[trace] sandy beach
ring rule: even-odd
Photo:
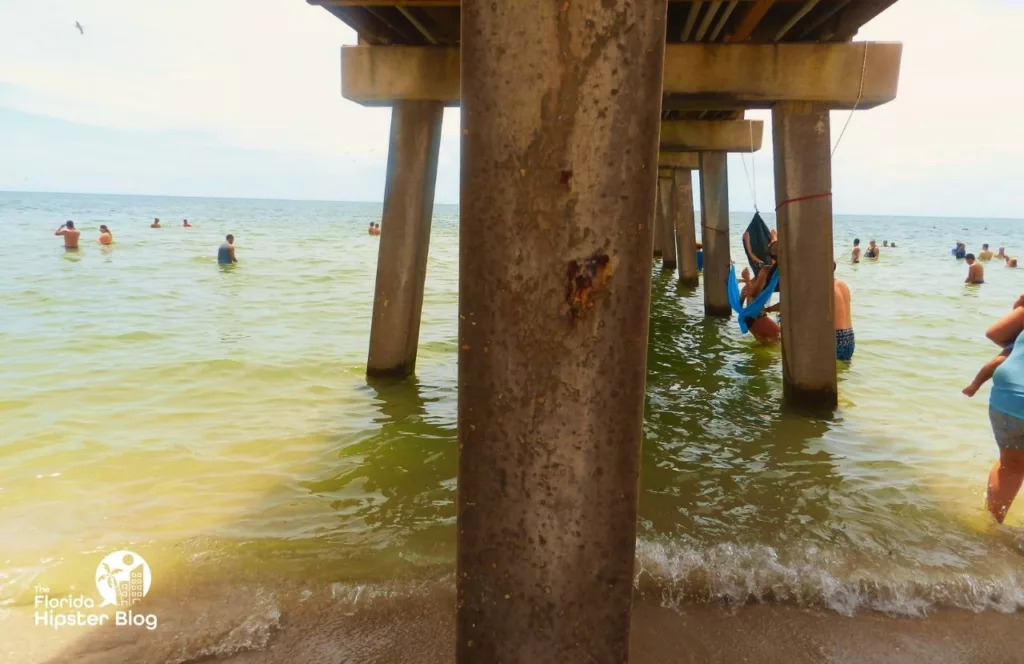
[[[13,664],[135,664],[142,662],[180,663],[220,661],[236,664],[336,663],[340,662],[426,664],[454,662],[454,590],[440,586],[333,587],[312,595],[284,587],[266,592],[263,606],[243,608],[232,603],[230,593],[211,596],[196,588],[178,598],[146,603],[144,608],[161,616],[161,627],[152,632],[115,628],[59,632],[55,639],[41,639],[23,615],[0,622],[4,638],[3,661]],[[634,602],[631,663],[638,664],[672,663],[887,664],[998,664],[1024,661],[1017,638],[1024,623],[1022,615],[943,610],[923,619],[895,618],[876,613],[861,613],[850,619],[830,612],[775,605],[726,606],[721,604],[690,605],[679,611],[662,607],[655,598],[637,597]],[[238,585],[239,599],[248,590],[244,582]]]

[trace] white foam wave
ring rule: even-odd
[[[748,547],[732,544],[722,544],[707,548],[694,548],[674,542],[665,543],[640,540],[637,546],[637,585],[642,589],[652,586],[661,592],[663,606],[676,608],[695,601],[719,601],[736,604],[774,602],[790,603],[800,606],[826,608],[850,617],[860,610],[872,610],[895,616],[921,617],[939,608],[959,608],[976,612],[993,611],[1012,613],[1024,607],[1024,582],[1013,569],[1007,568],[988,575],[933,570],[895,565],[860,567],[841,553],[810,547],[781,554],[773,547],[761,545]]]

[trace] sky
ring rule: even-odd
[[[330,14],[301,0],[176,0],[167,3],[130,0],[3,0],[0,4],[0,190],[378,201],[383,197],[390,110],[358,106],[341,98],[339,46],[356,43],[355,33]],[[904,42],[898,98],[886,106],[855,113],[833,160],[833,200],[836,213],[1024,218],[1017,194],[1024,179],[1024,122],[1017,120],[1024,102],[1018,63],[1024,62],[1024,42],[1016,32],[1024,23],[1024,3],[1012,0],[901,0],[861,30],[857,40]],[[743,163],[739,155],[730,155],[730,207],[735,210],[773,209],[770,111],[750,111],[746,117],[766,120],[764,149]],[[459,109],[448,109],[445,116],[436,197],[438,203],[459,202]],[[832,136],[836,139],[849,113],[832,113]]]

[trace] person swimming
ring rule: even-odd
[[[969,267],[968,275],[965,281],[966,284],[979,285],[984,283],[984,269],[980,262],[977,262],[973,254],[966,254],[965,259],[966,262]]]
[[[853,244],[853,248],[851,254],[851,263],[859,263],[861,251],[860,242],[860,238],[855,238]]]
[[[982,251],[978,253],[977,259],[981,261],[989,261],[994,257],[994,253],[989,249],[989,244],[983,243],[982,247]]]
[[[958,260],[965,259],[967,254],[966,246],[963,242],[958,242],[956,248],[954,249],[953,256]]]
[[[55,231],[54,236],[63,236],[64,244],[66,250],[77,250],[79,247],[79,240],[81,232],[74,227],[74,222],[69,220]]]
[[[109,245],[113,243],[113,237],[112,233],[106,225],[100,225],[100,234],[97,240],[99,244],[104,245]]]
[[[185,228],[190,228],[193,226],[187,221],[189,220],[185,219],[183,221],[182,227]]]
[[[238,262],[235,255],[235,249],[233,245],[234,238],[232,234],[228,234],[226,237],[226,241],[218,248],[217,259],[219,265],[230,265]]]
[[[150,227],[153,228],[162,228],[159,218],[155,218],[153,223],[152,223]]]
[[[877,244],[875,240],[869,240],[869,246],[865,253],[865,257],[869,259],[877,259],[880,255],[880,249]]]

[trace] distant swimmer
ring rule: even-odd
[[[848,363],[852,360],[855,349],[855,337],[852,325],[852,300],[849,287],[845,282],[834,278],[834,322],[837,360]]]
[[[189,220],[185,219],[183,221],[182,227],[185,228],[190,228],[193,226],[187,221]]]
[[[958,242],[953,252],[953,256],[958,260],[966,258],[967,253],[965,244],[961,242]]]
[[[374,235],[375,228],[375,224],[371,221],[368,226],[368,235]]]
[[[982,265],[976,261],[974,254],[966,254],[965,259],[966,262],[969,267],[968,275],[965,281],[966,284],[979,285],[984,283],[984,270]]]
[[[98,243],[102,245],[109,245],[113,243],[113,238],[112,233],[106,225],[100,225],[100,234],[98,238]]]
[[[851,263],[859,263],[861,251],[860,242],[859,237],[853,241],[853,248],[851,254]]]
[[[1005,266],[1011,268],[1017,268],[1017,259],[1010,256],[1005,256]]]
[[[868,249],[865,253],[865,257],[869,259],[877,259],[880,255],[880,249],[877,245],[875,240],[870,240]]]
[[[74,222],[69,220],[55,231],[55,236],[63,236],[64,242],[65,249],[78,249],[81,232],[74,227]]]
[[[995,257],[996,258],[1003,260],[1005,260],[1007,257],[1005,253],[1005,249],[1004,247],[1000,247]]]
[[[889,248],[896,248],[896,246],[897,246],[895,242],[891,242],[889,246],[891,247]]]
[[[153,223],[151,224],[151,228],[162,228],[159,218],[155,218]]]
[[[381,231],[379,223],[371,222],[370,227],[369,234],[375,236],[381,235]]]
[[[884,241],[883,242],[883,247],[888,247],[890,246],[888,241],[886,240]]]
[[[982,251],[977,255],[978,260],[983,261],[989,261],[994,257],[994,253],[989,249],[989,244],[986,243],[982,245]]]
[[[233,245],[234,237],[230,233],[226,237],[226,241],[219,247],[217,257],[218,264],[223,265],[230,265],[238,262],[235,255],[235,249]]]

